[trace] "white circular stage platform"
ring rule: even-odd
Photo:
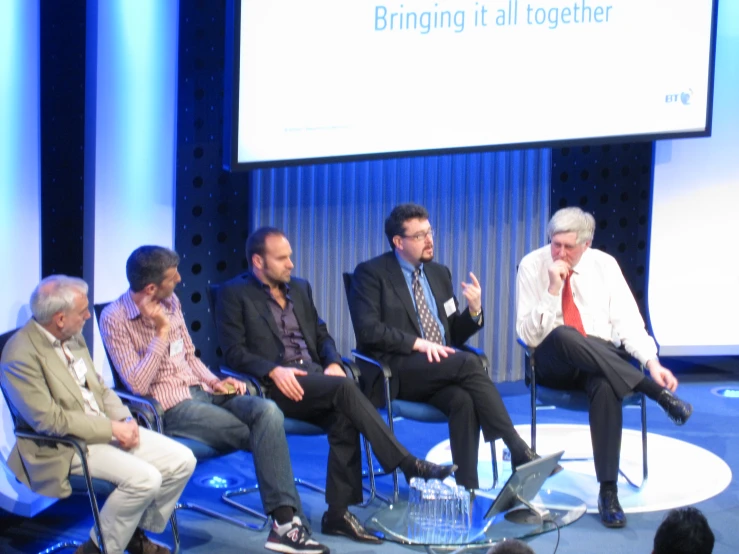
[[[626,513],[658,511],[694,504],[717,495],[730,484],[732,476],[731,469],[721,458],[702,448],[680,440],[648,432],[648,480],[639,488],[632,487],[621,475],[619,482],[619,500]],[[590,513],[597,513],[597,499],[599,487],[595,476],[589,427],[585,425],[559,424],[539,424],[537,428],[537,452],[543,455],[565,450],[561,463],[565,470],[547,480],[544,487],[578,497],[586,503]],[[635,485],[642,485],[642,465],[641,430],[623,429],[620,468]],[[489,446],[481,438],[478,459],[478,471],[481,489],[491,488],[492,484],[491,454]],[[451,463],[450,441],[446,440],[431,448],[426,458],[436,463]],[[496,444],[499,472],[499,488],[510,475],[510,464],[502,461],[503,443],[499,440]],[[530,425],[520,425],[515,428],[527,442],[530,436]]]

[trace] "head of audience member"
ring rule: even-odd
[[[35,321],[47,330],[55,337],[61,341],[65,341],[77,335],[81,332],[85,322],[91,317],[87,295],[88,289],[87,283],[79,278],[62,275],[52,275],[43,279],[34,290],[30,299],[31,310]]]
[[[712,554],[715,538],[707,520],[700,510],[691,507],[670,510],[656,532],[653,545],[653,554]]]
[[[533,549],[526,543],[517,539],[507,539],[495,544],[488,550],[486,554],[535,554]]]
[[[576,266],[584,253],[592,244],[595,228],[595,220],[592,215],[576,207],[559,209],[550,219],[547,230],[550,241],[551,253],[553,260],[564,260],[571,268]]]
[[[433,231],[429,219],[429,214],[424,207],[416,204],[408,203],[396,206],[385,221],[385,233],[392,248],[399,257],[416,267],[423,263],[433,261],[434,252]]]
[[[289,282],[294,265],[291,260],[292,252],[289,241],[281,230],[273,227],[261,227],[253,232],[248,238],[246,244],[246,256],[253,274],[265,284],[273,288]]]
[[[147,245],[137,248],[129,257],[126,264],[126,273],[130,288],[133,293],[159,300],[169,298],[173,293],[176,286],[181,280],[177,269],[180,259],[177,253],[165,247]]]

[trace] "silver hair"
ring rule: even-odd
[[[88,289],[87,283],[80,278],[63,275],[52,275],[43,279],[33,291],[30,300],[31,311],[36,321],[41,324],[48,324],[56,313],[69,311],[74,305],[75,299],[77,294],[87,295]]]
[[[577,233],[577,242],[581,244],[593,240],[595,228],[595,219],[592,214],[588,213],[577,207],[570,207],[560,209],[553,215],[548,224],[547,230],[550,241],[553,236],[562,233],[566,233],[573,232]]]

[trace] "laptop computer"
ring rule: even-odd
[[[502,512],[508,511],[518,505],[523,504],[543,519],[549,512],[545,509],[535,507],[529,502],[535,498],[545,481],[549,477],[563,455],[564,451],[548,455],[519,466],[512,474],[503,487],[491,506],[485,514],[484,519],[488,519]]]

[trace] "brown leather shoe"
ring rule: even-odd
[[[324,513],[321,523],[321,533],[328,535],[338,535],[345,536],[356,541],[365,543],[378,544],[382,542],[380,538],[368,532],[362,525],[356,516],[349,511],[346,510],[341,518],[335,519],[330,518],[328,512]]]
[[[167,548],[154,542],[146,536],[143,530],[137,528],[134,533],[126,548],[129,554],[171,554],[171,551]]]
[[[74,554],[100,554],[101,552],[99,549],[91,539],[88,540],[82,544],[75,550]]]

